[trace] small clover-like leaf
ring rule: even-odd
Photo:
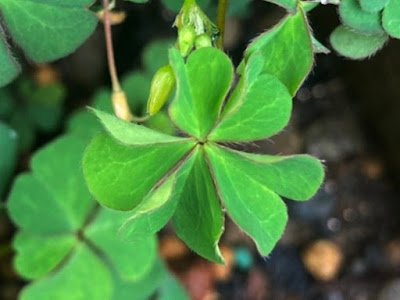
[[[13,247],[18,254],[15,258],[14,265],[19,274],[28,279],[36,279],[46,274],[56,267],[70,252],[76,244],[77,240],[75,236],[69,234],[63,235],[55,235],[50,238],[43,236],[31,234],[22,231],[17,233],[14,239]]]
[[[27,232],[39,234],[64,233],[72,232],[80,227],[84,222],[86,215],[90,211],[94,204],[84,182],[83,177],[80,171],[80,159],[86,146],[86,141],[73,137],[65,137],[55,141],[52,147],[47,147],[39,151],[33,158],[31,162],[33,174],[29,174],[21,175],[16,181],[9,197],[8,204],[9,213],[13,220],[17,224]],[[60,160],[60,149],[63,149],[65,154]]]
[[[120,241],[117,237],[117,233],[118,229],[127,217],[126,213],[117,212],[106,209],[102,209],[97,217],[84,231],[85,236],[95,245],[100,248],[103,252],[112,262],[121,278],[132,281],[139,279],[149,271],[155,262],[156,256],[156,242],[154,237],[151,233],[144,239],[134,245],[135,250],[134,254],[136,259],[132,259],[132,243],[127,243]]]
[[[85,41],[95,28],[97,20],[93,13],[83,7],[93,2],[92,0],[57,0],[53,1],[49,0],[4,0],[0,2],[0,11],[7,30],[11,35],[12,39],[22,48],[27,56],[36,62],[41,62],[54,60],[64,56],[72,52]],[[1,41],[0,52],[1,64],[4,64],[10,72],[5,79],[0,80],[0,84],[3,85],[7,83],[15,76],[17,68],[9,55],[5,55],[7,50],[2,37],[0,37]],[[4,35],[1,30],[0,35]]]
[[[400,1],[398,0],[390,0],[387,4],[383,12],[382,23],[383,21],[383,26],[386,32],[391,36],[395,38],[400,39]]]
[[[205,160],[203,147],[199,147],[193,153],[193,165],[190,170],[184,186],[179,196],[179,201],[172,219],[175,231],[180,238],[193,250],[200,255],[216,263],[223,263],[223,259],[218,247],[218,243],[223,231],[224,219],[219,200],[208,166]]]
[[[20,296],[20,300],[35,300],[39,299],[44,300],[72,300],[85,300],[83,299],[99,300],[110,299],[112,294],[112,284],[110,274],[105,264],[97,257],[93,253],[87,246],[80,244],[74,251],[64,267],[52,276],[46,277],[30,284],[24,288]]]
[[[254,40],[247,48],[245,54],[246,62],[252,54],[257,52],[261,52],[265,58],[264,62],[263,71],[275,76],[285,84],[291,94],[293,96],[310,71],[313,63],[313,51],[310,31],[306,16],[300,5],[295,15],[288,15],[277,25]]]
[[[341,0],[339,8],[339,12],[342,22],[346,25],[360,32],[367,34],[379,34],[384,32],[381,23],[381,16],[379,12],[369,12],[362,10],[358,1],[356,0]]]
[[[388,38],[387,34],[383,34],[367,35],[350,29],[345,26],[339,25],[333,32],[330,37],[330,41],[333,47],[336,51],[344,56],[354,59],[360,59],[365,58],[372,55],[378,51],[384,45]]]
[[[17,234],[13,246],[16,251],[15,268],[23,277],[36,280],[23,289],[19,299],[30,300],[42,299],[47,300],[81,300],[88,299],[101,300],[105,299],[116,300],[125,299],[118,296],[124,291],[131,293],[141,285],[140,295],[150,296],[167,276],[165,269],[156,258],[156,247],[154,235],[150,235],[139,243],[125,243],[119,240],[116,233],[120,226],[127,217],[126,213],[112,211],[96,206],[95,202],[89,195],[84,183],[79,165],[88,138],[78,135],[68,135],[56,140],[39,151],[32,159],[32,172],[19,177],[12,190],[8,204],[11,217],[21,231]]]
[[[292,104],[291,97],[286,87],[275,77],[269,74],[258,74],[261,72],[260,67],[265,63],[261,55],[259,53],[252,55],[246,65],[245,73],[241,79],[243,82],[238,84],[224,109],[221,121],[211,133],[207,139],[217,141],[250,141],[269,137],[277,132],[287,125],[290,115]]]
[[[170,62],[173,68],[177,82],[177,91],[174,99],[170,106],[169,110],[172,120],[184,131],[199,139],[203,139],[208,133],[216,121],[223,101],[231,84],[233,73],[233,69],[232,64],[226,54],[214,48],[208,47],[197,50],[190,55],[185,63],[179,52],[175,49],[170,49]]]
[[[368,12],[376,12],[381,11],[390,0],[359,0],[361,8],[365,11]]]

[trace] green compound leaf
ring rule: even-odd
[[[254,170],[261,174],[260,181],[262,181],[275,192],[282,196],[286,197],[290,199],[299,201],[306,200],[313,196],[323,181],[324,175],[323,167],[318,160],[308,155],[278,156],[272,156],[246,153],[237,151],[238,152],[234,152],[252,162],[256,163],[253,167]]]
[[[81,227],[88,212],[90,211],[94,204],[86,187],[81,173],[80,158],[86,146],[85,141],[75,137],[64,137],[55,141],[51,147],[46,147],[38,152],[33,158],[31,164],[33,173],[22,175],[18,177],[10,194],[8,205],[9,213],[11,217],[16,224],[27,232],[41,234],[67,233],[76,230]]]
[[[354,59],[360,59],[368,57],[372,55],[378,51],[384,45],[388,38],[386,34],[371,35],[367,35],[351,30],[346,27],[341,25],[336,28],[333,32],[330,37],[330,41],[334,49],[339,53],[344,56]]]
[[[289,121],[292,104],[291,97],[287,89],[275,76],[267,74],[259,74],[260,68],[264,63],[262,56],[253,54],[246,65],[245,73],[242,79],[244,83],[238,85],[233,93],[224,109],[224,113],[221,121],[211,133],[208,139],[215,141],[248,141],[266,138],[280,131]]]
[[[100,120],[110,135],[115,138],[119,142],[131,146],[147,146],[160,144],[164,144],[189,141],[187,139],[181,138],[164,134],[151,129],[146,127],[142,125],[138,125],[133,123],[124,121],[110,114],[106,113],[93,109],[92,110],[95,114]]]
[[[372,13],[362,10],[358,1],[356,0],[341,0],[339,8],[339,13],[343,23],[348,26],[360,32],[367,34],[379,34],[384,32],[381,23],[381,16],[379,12]]]
[[[271,251],[283,233],[287,220],[287,211],[285,205],[278,195],[271,190],[266,184],[258,180],[258,177],[263,175],[248,169],[249,164],[236,155],[232,155],[229,151],[211,145],[206,147],[207,155],[210,161],[212,170],[215,178],[219,194],[228,214],[237,225],[254,240],[260,253],[267,256]]]
[[[93,31],[97,22],[96,18],[91,12],[81,7],[93,1],[76,1],[24,0],[2,0],[0,3],[0,10],[2,14],[3,21],[15,42],[23,49],[27,56],[36,62],[43,62],[57,59],[66,55],[74,51]]]
[[[4,37],[4,33],[0,26],[0,71],[1,69],[0,76],[0,87],[5,85],[12,81],[18,74],[20,72],[20,68],[8,48],[8,46],[6,42]]]
[[[196,50],[188,57],[186,64],[177,49],[170,49],[170,64],[172,65],[177,81],[177,90],[175,98],[169,108],[170,115],[173,121],[184,131],[200,139],[204,139],[205,136],[210,130],[216,121],[223,101],[227,93],[232,81],[233,71],[232,63],[226,54],[214,48],[209,47]]]
[[[94,300],[99,300],[110,299],[112,292],[112,284],[110,274],[106,267],[84,244],[76,248],[72,255],[68,260],[63,268],[53,275],[48,276],[31,284],[24,288],[20,296],[20,300],[35,300],[39,299],[44,300],[72,300],[85,300],[89,299]]]
[[[395,38],[400,39],[400,0],[390,0],[386,6],[383,12],[383,26],[386,32],[391,36]]]
[[[101,204],[108,207],[119,210],[131,210],[141,202],[143,198],[150,190],[193,146],[193,142],[190,141],[186,142],[140,146],[129,147],[122,145],[107,135],[102,134],[95,137],[86,150],[83,159],[83,167],[84,175],[90,191]]]
[[[77,243],[76,238],[72,235],[55,235],[50,238],[31,234],[22,231],[17,233],[14,239],[13,246],[17,253],[15,258],[14,265],[19,274],[28,279],[36,279],[46,274],[56,267],[67,255]]]
[[[182,191],[173,218],[173,223],[176,234],[195,252],[211,261],[218,263],[223,263],[223,259],[218,247],[218,243],[223,231],[224,218],[219,201],[209,169],[205,159],[203,147],[197,148],[193,155],[195,160]]]
[[[273,3],[282,7],[288,10],[291,14],[295,14],[296,13],[297,3],[298,5],[298,0],[263,0],[265,1]]]
[[[7,125],[0,121],[0,147],[1,151],[0,160],[0,199],[6,188],[8,184],[12,174],[15,168],[18,151],[18,137],[16,132]]]
[[[154,264],[156,257],[156,241],[153,235],[149,234],[146,238],[135,244],[125,243],[119,240],[117,236],[118,229],[127,217],[128,214],[104,209],[102,209],[96,219],[87,228],[84,233],[87,238],[95,245],[101,249],[102,251],[112,263],[122,279],[129,280],[136,280],[140,278],[148,272]],[[135,249],[135,259],[132,259],[132,249]]]
[[[187,179],[189,173],[194,163],[195,155],[191,155],[189,159],[183,163],[179,170],[170,175],[159,187],[153,189],[132,212],[132,214],[121,227],[119,231],[120,237],[124,240],[134,241],[143,239],[158,232],[161,228],[165,226],[169,220],[173,215],[183,187]]]
[[[376,12],[381,11],[390,0],[359,0],[360,5],[363,10],[367,12]]]
[[[257,52],[261,52],[265,59],[263,71],[275,76],[285,84],[291,94],[293,96],[310,71],[313,63],[313,50],[309,26],[303,9],[300,7],[295,15],[289,15],[283,19],[280,23],[270,30],[261,35],[250,44],[246,50],[245,55],[246,62],[252,54]]]

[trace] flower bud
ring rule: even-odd
[[[182,27],[182,28],[178,30],[178,44],[180,52],[183,57],[185,57],[189,54],[193,47],[196,34],[195,33],[194,27],[189,25],[189,26]]]
[[[195,40],[195,45],[196,49],[202,48],[205,47],[210,47],[212,46],[212,42],[210,37],[209,35],[204,33],[197,36]]]
[[[147,110],[150,115],[156,114],[163,106],[167,100],[173,89],[175,84],[175,77],[171,65],[166,65],[158,69],[153,78],[151,84],[149,96],[147,104]]]

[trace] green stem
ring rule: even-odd
[[[223,47],[224,40],[225,26],[225,22],[227,7],[228,0],[218,0],[217,17],[216,24],[219,30],[219,38],[217,44],[220,49],[224,48]]]

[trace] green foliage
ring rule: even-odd
[[[17,132],[20,151],[27,151],[33,146],[38,132],[47,134],[55,132],[60,126],[63,110],[63,104],[66,94],[65,88],[61,84],[55,82],[44,85],[36,84],[33,80],[22,77],[10,86],[0,89],[1,102],[0,113],[0,120],[7,123]]]
[[[23,289],[19,299],[68,299],[72,300],[85,299],[111,299],[120,300],[120,294],[126,291],[133,297],[139,295],[136,299],[145,298],[153,293],[169,276],[157,259],[154,235],[149,235],[137,243],[126,243],[119,240],[116,233],[121,224],[127,217],[126,213],[118,212],[99,207],[90,195],[84,182],[80,165],[81,158],[88,139],[78,135],[70,134],[57,139],[35,154],[31,163],[32,172],[20,175],[15,182],[8,201],[9,214],[20,230],[14,239],[14,247],[17,253],[15,260],[15,267],[22,276],[34,281]],[[154,278],[154,272],[159,273],[158,278]],[[139,283],[141,284],[140,291],[136,291]]]
[[[190,134],[192,138],[181,138],[165,135],[144,127],[126,122],[99,111],[95,113],[109,134],[96,136],[86,150],[83,161],[83,171],[90,190],[101,203],[118,210],[133,209],[119,233],[125,240],[137,241],[161,229],[171,216],[176,233],[186,244],[200,255],[215,262],[222,262],[218,247],[218,242],[223,230],[223,213],[221,202],[233,220],[256,241],[262,254],[268,254],[282,234],[286,220],[286,208],[279,195],[298,200],[305,200],[314,194],[323,180],[323,171],[319,162],[311,157],[297,156],[290,157],[252,156],[240,152],[235,154],[216,143],[227,140],[234,142],[266,138],[277,132],[287,124],[291,106],[289,93],[284,85],[274,76],[264,71],[265,57],[262,47],[258,52],[249,54],[245,69],[239,82],[224,106],[223,101],[231,83],[233,70],[229,58],[222,52],[213,48],[201,48],[191,53],[185,62],[176,49],[170,49],[170,62],[177,80],[177,92],[170,108],[171,118],[181,130]],[[260,89],[259,81],[269,89]],[[247,199],[251,194],[253,201]]]
[[[354,59],[360,59],[368,57],[372,55],[378,51],[384,44],[387,40],[387,34],[368,35],[357,32],[350,29],[342,25],[337,27],[331,35],[330,40],[333,47],[336,51],[347,57]]]
[[[287,15],[278,25],[261,35],[250,44],[246,50],[245,55],[245,60],[248,60],[249,56],[258,51],[262,53],[265,59],[262,71],[275,76],[286,85],[292,97],[310,71],[313,63],[313,50],[309,26],[304,12],[302,7],[300,7],[295,15]]]
[[[288,12],[292,13],[296,13],[297,9],[298,0],[265,0],[265,1],[271,2],[280,6],[286,9],[287,9]]]
[[[339,7],[339,11],[342,21],[345,26],[339,26],[332,34],[330,39],[333,47],[337,52],[347,57],[354,59],[361,59],[372,55],[378,51],[384,44],[388,38],[388,35],[394,38],[400,38],[400,0],[342,0]]]
[[[18,141],[17,139],[18,137],[15,131],[4,123],[0,122],[0,147],[1,151],[0,160],[0,200],[2,199],[1,197],[5,191],[7,185],[14,171],[16,163],[17,155]]]
[[[92,0],[21,0],[17,1],[11,0],[4,0],[0,2],[0,10],[4,24],[7,30],[16,44],[21,47],[28,58],[38,63],[58,59],[72,52],[88,38],[95,28],[97,21],[96,17],[84,7],[92,3]],[[8,49],[5,39],[3,30],[0,29],[0,64],[2,71],[0,79],[0,86],[7,84],[17,75],[19,68]],[[6,70],[5,74],[2,70]]]

